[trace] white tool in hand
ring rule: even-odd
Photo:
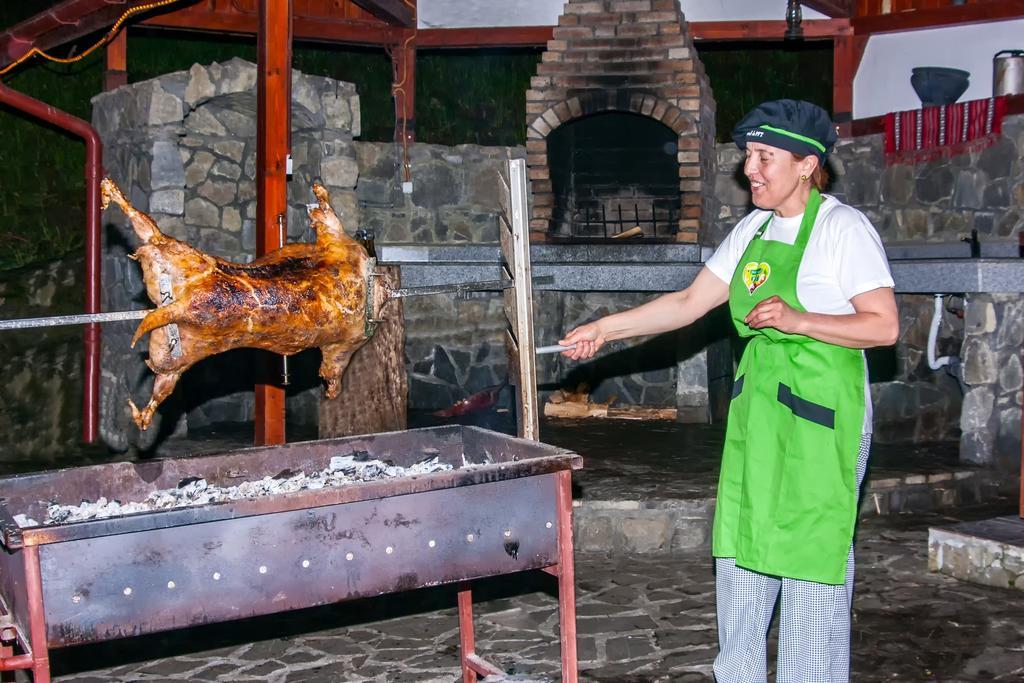
[[[559,353],[565,351],[574,349],[577,344],[571,344],[567,346],[558,345],[545,346],[536,348],[535,352],[537,355],[546,354]]]

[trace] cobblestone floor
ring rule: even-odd
[[[290,683],[382,682],[453,683],[458,680],[456,596],[448,589],[429,589],[305,612],[53,652],[54,673],[60,683],[219,681]],[[923,514],[868,518],[861,523],[853,635],[853,681],[1024,681],[1024,592],[975,586],[927,572],[927,529],[929,525],[1007,514],[1015,508],[1005,500],[943,516]],[[666,681],[710,681],[710,663],[716,652],[713,583],[710,558],[704,554],[628,556],[582,554],[577,557],[579,649],[582,681],[597,683],[658,683]],[[553,680],[558,671],[557,613],[553,579],[539,572],[478,584],[477,633],[480,653],[512,674],[510,680]]]

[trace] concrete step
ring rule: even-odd
[[[968,582],[1024,591],[1024,520],[1017,516],[1007,516],[972,522],[965,522],[946,528],[929,528],[929,570],[949,575]]]
[[[709,550],[714,512],[714,488],[709,486],[703,496],[694,498],[607,498],[607,489],[599,492],[605,495],[597,499],[587,498],[586,491],[574,501],[574,541],[577,550],[596,552],[654,553],[665,552],[705,552]],[[975,468],[923,474],[911,473],[893,477],[890,472],[880,479],[869,478],[868,487],[861,499],[860,517],[941,511],[990,500],[1001,494],[1008,495],[1017,490],[1017,483],[1004,474]]]

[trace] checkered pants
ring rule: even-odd
[[[717,683],[759,683],[767,681],[766,639],[776,602],[781,592],[777,673],[776,683],[844,683],[849,681],[850,616],[853,595],[854,556],[852,542],[847,564],[845,585],[833,585],[764,575],[737,567],[733,558],[715,558],[720,653],[712,665]],[[864,434],[861,439],[857,469],[858,488],[863,481],[872,435]]]

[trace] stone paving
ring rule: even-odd
[[[60,683],[212,681],[264,681],[273,683],[384,682],[456,683],[458,675],[458,635],[454,593],[448,589],[427,589],[405,594],[235,624],[227,624],[53,652],[54,671]],[[960,510],[956,516],[928,514],[871,517],[862,521],[858,546],[858,575],[854,614],[853,681],[1024,681],[1024,596],[1020,592],[973,585],[927,572],[927,526],[1010,513],[1014,501],[1003,499],[981,507]],[[712,560],[705,553],[637,555],[582,553],[577,556],[580,679],[593,683],[651,683],[711,680],[710,665],[716,651]],[[558,671],[557,612],[553,578],[538,572],[478,584],[477,624],[478,652],[510,673],[508,680],[554,681]]]

